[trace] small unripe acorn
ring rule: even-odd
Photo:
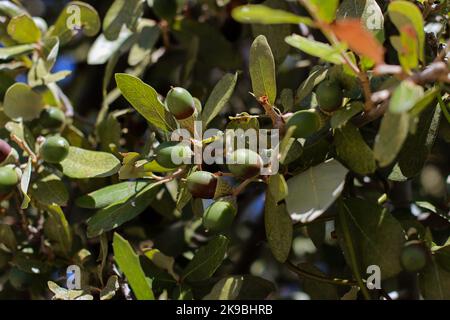
[[[188,176],[187,181],[187,187],[192,196],[196,198],[209,199],[213,199],[214,198],[218,182],[218,178],[213,174],[209,172],[203,171],[197,171]]]
[[[12,147],[5,141],[1,139],[0,140],[0,163],[2,163],[7,159],[10,154],[12,150]]]
[[[418,272],[422,270],[427,264],[429,258],[429,254],[428,250],[422,241],[416,240],[411,241],[407,242],[402,250],[401,254],[400,259],[401,264],[404,270],[410,272]]]
[[[183,159],[190,159],[192,155],[192,149],[187,145],[183,144],[179,142],[169,141],[171,142],[164,142],[159,145],[155,151],[156,153],[156,160],[161,166],[165,168],[170,169],[176,168],[183,165]]]
[[[65,123],[66,119],[64,112],[60,109],[56,107],[48,107],[50,108],[45,108],[41,113],[39,120],[39,122],[44,128],[48,129],[52,129],[56,130],[61,128]]]
[[[312,110],[302,110],[295,113],[288,120],[286,124],[288,128],[295,126],[296,128],[293,133],[293,137],[297,138],[307,138],[316,132],[321,128],[321,120],[320,116],[316,111]]]
[[[260,174],[261,169],[263,166],[263,161],[261,157],[255,152],[251,150],[247,149],[238,149],[231,154],[228,160],[228,169],[235,177],[243,179],[248,179],[256,176]]]
[[[166,105],[170,112],[174,115],[177,120],[182,120],[186,119],[190,117],[194,114],[196,110],[194,98],[192,96],[185,88],[176,87],[171,89],[167,95],[166,100]]]
[[[153,10],[156,15],[160,18],[168,20],[172,19],[176,14],[177,10],[177,0],[153,0]]]
[[[230,228],[236,215],[236,209],[233,204],[227,201],[216,201],[206,209],[203,215],[203,226],[209,231],[214,233],[218,233],[226,230]]]
[[[19,182],[19,177],[16,171],[13,166],[3,166],[5,167],[0,167],[0,195],[8,194],[10,192],[16,187]]]
[[[40,149],[40,154],[43,160],[49,163],[57,164],[63,161],[68,155],[70,146],[67,140],[60,136],[53,136],[46,139],[42,145]]]
[[[329,81],[327,80],[322,82],[317,86],[316,91],[316,98],[319,105],[320,109],[326,112],[332,112],[338,110],[342,106],[343,98],[343,91],[339,84],[335,81]]]

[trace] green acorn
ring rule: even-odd
[[[40,149],[40,154],[43,160],[49,163],[57,164],[63,161],[68,155],[70,146],[67,140],[60,136],[53,136],[46,139],[42,145]]]
[[[333,81],[327,80],[322,82],[317,86],[316,91],[316,98],[319,105],[320,109],[326,112],[334,112],[342,106],[344,94],[343,96],[343,90],[337,81]]]
[[[256,176],[260,174],[261,169],[263,166],[263,161],[261,157],[255,152],[251,150],[247,149],[238,149],[232,153],[228,159],[228,169],[235,177],[243,179],[248,179]]]
[[[318,131],[321,127],[321,119],[319,114],[314,110],[302,110],[293,114],[288,120],[286,124],[288,128],[295,126],[296,128],[293,133],[293,137],[297,138],[307,138]]]
[[[160,18],[167,20],[170,20],[175,17],[178,8],[177,7],[177,0],[153,0],[153,10],[156,15]]]
[[[236,209],[233,204],[227,201],[216,201],[208,207],[205,211],[203,215],[203,226],[209,231],[214,233],[218,233],[226,230],[230,228],[233,222],[236,215]]]
[[[194,114],[196,110],[194,98],[192,96],[185,88],[176,87],[171,89],[167,95],[165,102],[167,107],[177,120],[182,120],[190,118]]]
[[[164,142],[159,145],[155,151],[156,153],[156,160],[163,168],[173,169],[183,165],[183,160],[190,159],[192,155],[192,151],[190,147],[186,145],[179,142],[169,141],[171,142]],[[180,163],[175,163],[174,161],[177,157]]]
[[[401,252],[400,261],[403,268],[406,271],[414,273],[418,272],[424,269],[428,262],[430,256],[428,249],[422,241],[416,240],[411,241],[407,242]]]
[[[65,123],[66,122],[66,118],[64,113],[60,108],[54,107],[48,107],[50,108],[45,108],[41,113],[39,120],[39,122],[44,128],[53,130],[57,130],[61,128]]]
[[[14,167],[12,166],[3,166],[5,167],[0,167],[0,195],[4,195],[9,193],[16,187],[19,182],[19,177]]]
[[[187,181],[187,187],[192,196],[196,198],[209,199],[213,199],[215,195],[218,182],[218,177],[210,172],[202,171],[197,171],[188,176]]]

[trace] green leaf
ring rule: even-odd
[[[414,29],[418,43],[419,51],[419,59],[423,62],[425,62],[424,50],[425,40],[424,22],[421,12],[417,6],[411,2],[398,0],[391,2],[388,7],[388,13],[391,20],[400,32],[405,26],[410,26]]]
[[[263,24],[298,24],[302,23],[310,26],[314,25],[311,19],[306,17],[299,16],[284,10],[274,9],[264,5],[245,5],[233,9],[232,14],[233,18],[237,21],[242,23]]]
[[[23,14],[24,15],[17,16],[11,19],[8,25],[7,30],[12,39],[21,44],[26,44],[38,42],[41,38],[41,31],[35,23],[34,21],[29,15]]]
[[[118,234],[114,232],[113,244],[114,258],[120,269],[125,275],[135,295],[138,300],[154,300],[154,295],[152,290],[151,281],[145,275],[140,263],[138,255],[134,251],[129,242]]]
[[[341,127],[346,125],[352,118],[363,111],[364,111],[364,104],[361,102],[357,101],[346,105],[344,108],[341,108],[334,113],[333,114],[331,118],[330,123],[332,128],[335,129],[341,128]]]
[[[144,211],[151,203],[154,199],[159,189],[159,185],[150,184],[134,196],[127,199],[119,200],[113,204],[98,211],[93,217],[88,220],[88,237],[92,238],[100,235],[105,232],[112,230],[133,219]]]
[[[100,31],[101,23],[98,13],[92,6],[84,2],[78,1],[73,1],[68,3],[62,11],[53,27],[50,28],[47,36],[57,36],[60,40],[61,44],[65,44],[71,40],[81,29],[84,34],[90,37],[95,36]]]
[[[375,0],[360,0],[356,1],[352,0],[344,0],[340,5],[337,11],[336,16],[337,20],[344,19],[360,19],[362,23],[366,28],[366,29],[376,33],[384,37],[383,33],[384,25],[384,18],[383,13],[381,9]]]
[[[325,61],[330,62],[334,64],[343,64],[343,59],[339,51],[329,45],[325,43],[314,41],[296,34],[293,34],[285,39],[286,42],[293,47],[298,49],[303,52],[309,55],[317,57]]]
[[[128,59],[129,65],[134,66],[138,65],[142,61],[149,55],[159,39],[161,34],[161,30],[155,21],[142,19],[138,25],[138,30],[139,34],[136,43],[132,47],[129,54]]]
[[[330,23],[334,21],[336,15],[336,11],[338,7],[339,3],[339,0],[329,0],[325,1],[321,0],[307,0],[307,2],[310,6],[312,10],[317,16],[320,19],[327,23]]]
[[[366,143],[358,129],[349,123],[342,128],[335,130],[334,140],[338,157],[342,160],[344,164],[357,174],[366,175],[375,172],[376,168],[376,161],[373,152]]]
[[[133,30],[138,18],[142,15],[143,8],[142,6],[143,2],[140,0],[115,0],[107,12],[105,17],[103,21],[103,33],[107,39],[111,41],[117,39],[124,25],[129,29]]]
[[[295,105],[300,105],[303,100],[309,96],[313,91],[316,86],[325,79],[328,73],[328,68],[320,66],[315,66],[317,67],[313,67],[307,79],[303,81],[296,91],[295,101]]]
[[[423,87],[416,84],[410,81],[402,81],[399,86],[398,85],[392,95],[389,106],[389,111],[392,113],[398,113],[407,112],[411,110],[416,104],[424,95],[424,91]]]
[[[60,163],[63,169],[63,173],[67,176],[74,179],[82,179],[95,178],[108,177],[117,173],[120,168],[120,161],[113,155],[109,153],[93,151],[83,149],[75,147],[70,147],[68,156]]]
[[[65,185],[59,177],[53,174],[50,174],[42,177],[38,180],[33,183],[29,191],[30,195],[33,199],[38,201],[41,205],[48,206],[53,205],[66,206],[69,199],[68,191]]]
[[[145,256],[157,267],[166,271],[177,281],[179,281],[179,276],[175,273],[174,269],[175,259],[162,253],[159,249],[153,249],[145,252]]]
[[[156,91],[151,87],[138,78],[127,74],[116,74],[115,78],[118,86],[123,95],[138,112],[148,121],[156,127],[164,131],[169,132],[175,129],[176,127],[175,121],[173,117],[166,109],[159,99]]]
[[[268,189],[271,195],[271,196],[276,204],[283,200],[287,197],[289,193],[287,184],[283,175],[279,174],[277,174],[269,176],[268,185]]]
[[[287,213],[285,204],[276,205],[277,203],[269,191],[268,193],[267,191],[265,205],[265,213],[264,217],[265,223],[266,237],[270,248],[276,260],[283,264],[286,261],[290,253],[293,239],[293,223],[288,213]]]
[[[17,242],[15,234],[10,225],[2,224],[0,224],[0,244],[2,244],[8,249],[12,252],[15,252],[17,249]]]
[[[101,290],[100,295],[100,300],[110,300],[115,296],[117,291],[120,289],[120,285],[117,276],[114,275],[109,278],[105,287]]]
[[[310,280],[305,278],[302,282],[304,290],[309,296],[313,300],[338,300],[339,298],[336,286],[326,283],[318,282],[320,281]],[[298,268],[320,277],[326,277],[326,275],[317,268],[313,264],[303,263],[299,265],[298,264]]]
[[[90,193],[81,197],[76,200],[76,205],[82,208],[91,209],[101,209],[121,201],[125,201],[134,196],[148,186],[150,182],[142,181],[128,181],[108,186],[103,188],[96,191]]]
[[[409,178],[413,177],[420,173],[431,151],[438,133],[441,116],[441,112],[439,107],[435,107],[424,111],[420,117],[416,130],[416,132],[408,137],[399,155],[398,164],[403,175]]]
[[[229,241],[225,236],[219,235],[213,239],[206,245],[200,248],[196,253],[194,257],[190,262],[185,269],[183,273],[183,279],[192,282],[205,280],[210,278],[220,266],[226,255]]]
[[[436,258],[433,257],[427,266],[426,269],[421,272],[419,276],[419,286],[422,296],[427,300],[450,300],[450,272],[441,267],[439,263],[436,262]]]
[[[202,115],[202,120],[205,127],[219,114],[226,105],[231,97],[234,91],[237,81],[238,77],[238,73],[233,74],[227,74],[217,83],[209,97],[203,110]]]
[[[26,165],[22,172],[22,173],[20,181],[20,190],[22,194],[23,198],[21,206],[21,209],[27,209],[31,200],[28,194],[29,190],[29,185],[30,185],[33,166],[31,157],[29,157]]]
[[[395,113],[387,112],[382,120],[380,129],[375,141],[374,152],[375,157],[381,167],[386,167],[394,161],[401,149],[408,135],[409,130],[410,118],[407,113]]]
[[[0,48],[0,60],[6,60],[10,59],[24,55],[27,55],[33,52],[35,48],[35,44],[26,44],[24,45],[20,45],[8,47],[4,47]]]
[[[261,35],[256,38],[251,46],[250,55],[250,73],[254,95],[258,98],[260,98],[266,95],[272,106],[275,102],[277,94],[276,75],[274,58],[270,47],[265,37]]]
[[[27,85],[22,83],[16,83],[7,90],[5,95],[4,102],[4,111],[7,116],[12,119],[22,119],[25,121],[29,121],[38,118],[40,114],[44,107],[44,104],[42,96]]]
[[[48,211],[48,216],[45,222],[44,227],[44,231],[46,236],[52,243],[52,248],[57,252],[61,254],[66,257],[69,257],[72,249],[72,235],[69,224],[62,210],[59,206],[55,205],[51,205],[46,208],[47,213]]]
[[[286,203],[287,209],[294,221],[300,221],[304,223],[313,221],[325,212],[334,202],[339,196],[343,189],[346,175],[348,170],[337,161],[333,159],[326,162],[310,168],[304,172],[292,178],[287,181],[289,190],[302,190],[302,192],[290,192],[286,199]]]
[[[269,294],[275,290],[273,283],[264,279],[250,275],[246,275],[242,276],[229,276],[222,279],[215,284],[210,293],[205,296],[202,300],[262,300],[267,298]]]
[[[394,276],[402,271],[399,257],[402,251],[405,240],[405,235],[401,225],[391,214],[388,210],[366,200],[354,198],[343,201],[337,222],[336,230],[341,247],[344,251],[344,255],[349,265],[352,266],[350,262],[350,246],[344,241],[343,228],[343,223],[347,224],[351,237],[352,245],[357,261],[358,270],[352,270],[359,273],[364,277],[368,266],[373,265],[380,266],[382,279],[386,279]]]

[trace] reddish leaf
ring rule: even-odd
[[[345,20],[336,21],[331,27],[333,31],[339,40],[346,43],[353,52],[365,56],[371,59],[377,64],[382,64],[384,61],[384,49],[369,31],[364,28],[359,19],[349,19]]]

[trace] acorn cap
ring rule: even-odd
[[[5,141],[1,139],[0,140],[0,163],[2,163],[7,159],[10,154],[12,150],[12,147]]]

